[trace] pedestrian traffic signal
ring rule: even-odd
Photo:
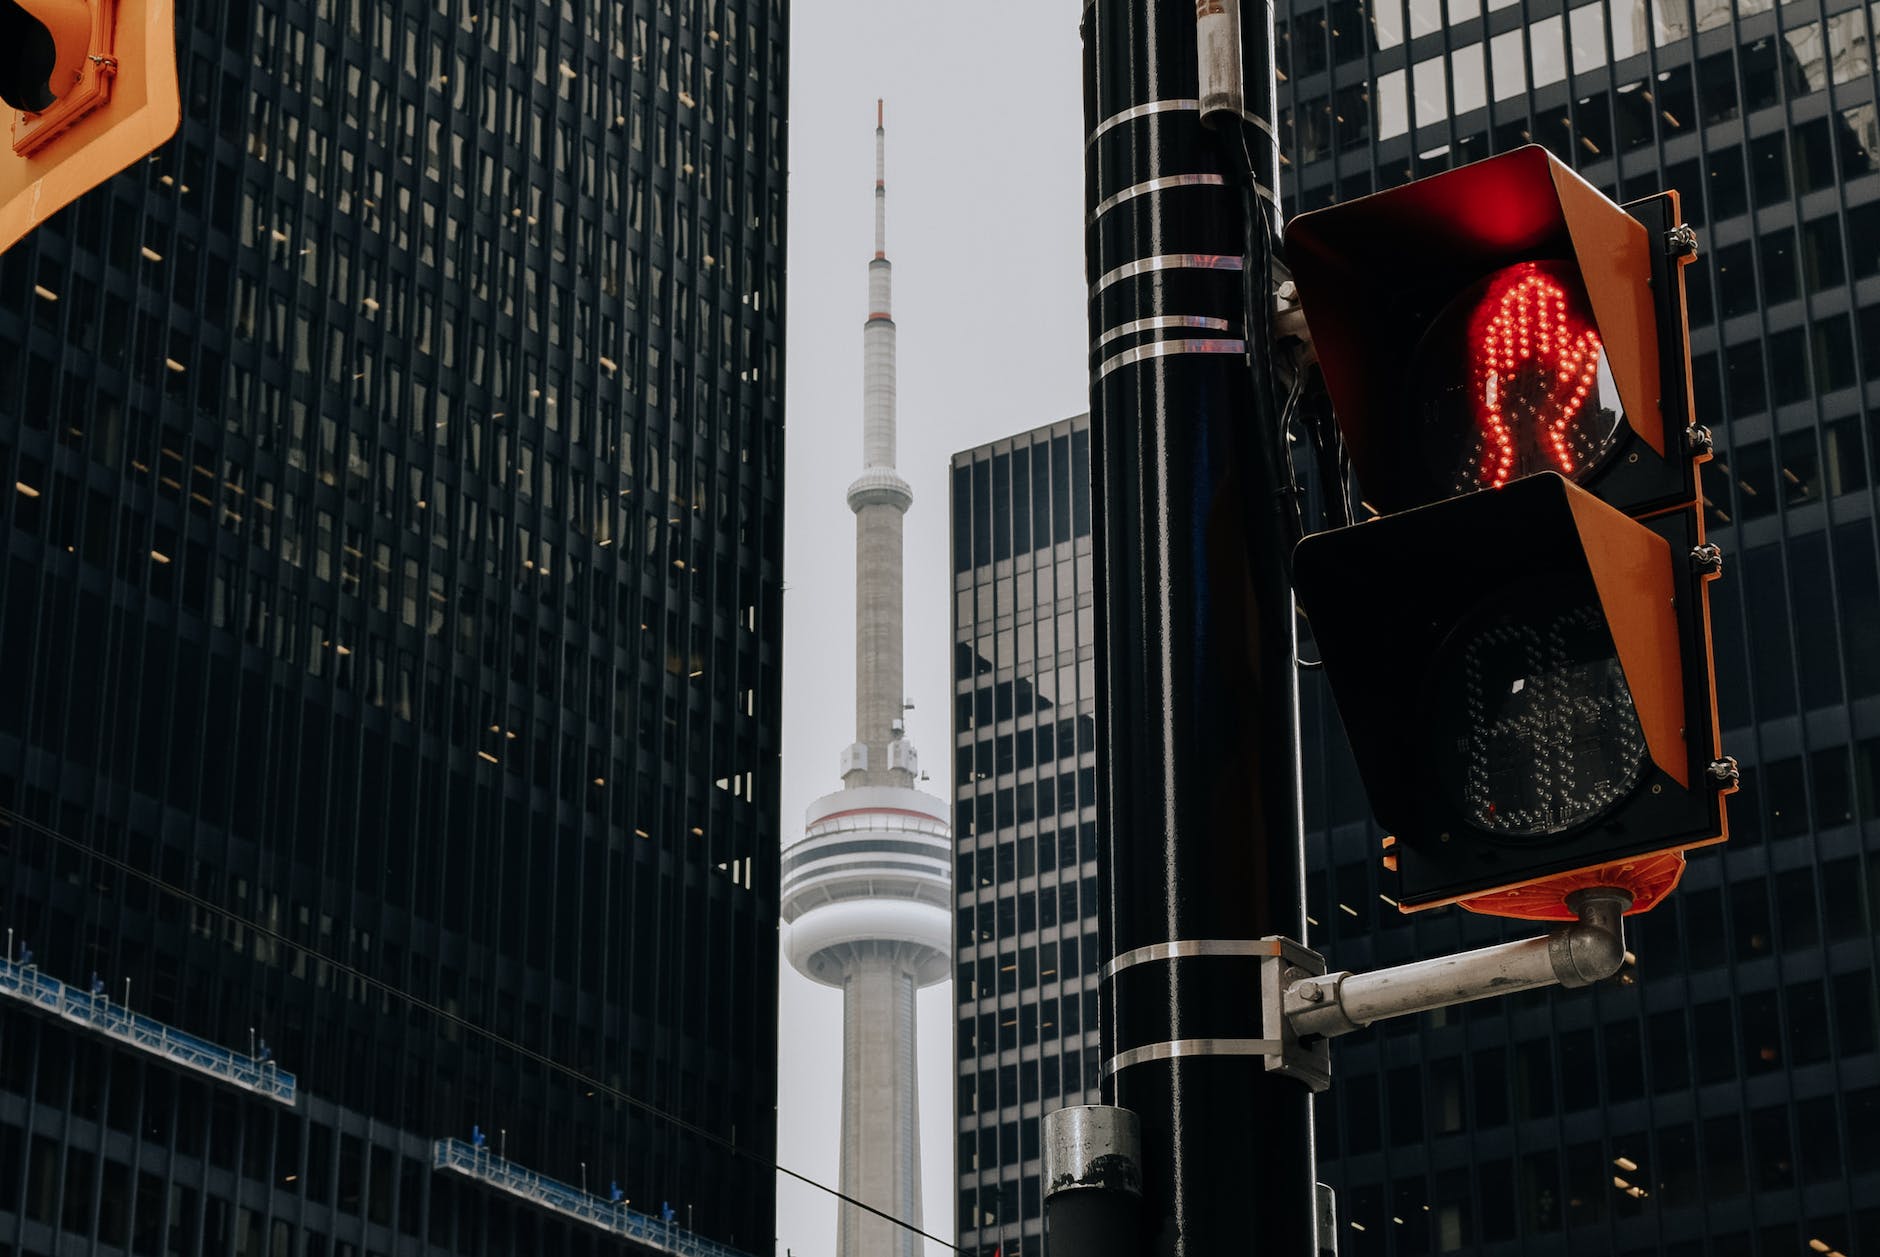
[[[180,122],[172,0],[0,0],[0,116],[6,116],[8,133],[0,148],[0,250],[7,249],[50,215],[168,140]]]
[[[1620,208],[1536,146],[1297,219],[1287,233],[1287,257],[1363,501],[1379,519],[1306,538],[1295,554],[1295,583],[1376,816],[1391,833],[1384,862],[1399,874],[1406,910],[1453,902],[1494,915],[1570,920],[1565,896],[1582,886],[1618,886],[1644,911],[1677,884],[1685,850],[1725,838],[1722,795],[1735,784],[1735,765],[1718,755],[1706,588],[1721,560],[1703,536],[1695,468],[1709,453],[1709,434],[1692,420],[1681,264],[1696,252],[1671,192]]]

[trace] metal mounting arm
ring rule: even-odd
[[[1293,1032],[1301,1037],[1329,1038],[1354,1031],[1379,1020],[1545,986],[1583,987],[1613,976],[1625,961],[1622,917],[1633,898],[1624,890],[1599,888],[1576,891],[1566,901],[1579,918],[1576,923],[1544,936],[1360,974],[1341,972],[1299,978],[1285,988],[1281,1008]]]

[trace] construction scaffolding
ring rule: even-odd
[[[455,1139],[438,1139],[434,1148],[434,1166],[487,1184],[503,1192],[676,1257],[749,1257],[748,1253],[702,1238],[670,1222],[628,1208],[626,1202],[606,1199],[517,1165],[485,1148]]]
[[[73,1024],[185,1068],[290,1107],[297,1101],[296,1075],[282,1070],[264,1055],[244,1054],[189,1034],[112,1002],[102,991],[83,991],[40,971],[36,965],[7,956],[0,964],[0,993]]]

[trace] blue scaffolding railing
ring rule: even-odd
[[[438,1139],[434,1147],[434,1168],[460,1174],[522,1199],[644,1245],[680,1257],[751,1257],[747,1253],[692,1234],[686,1229],[628,1208],[625,1203],[605,1199],[522,1167],[488,1150],[457,1139]]]
[[[103,994],[80,990],[9,956],[0,961],[0,993],[114,1040],[163,1058],[171,1063],[292,1107],[298,1094],[295,1075],[282,1070],[270,1060],[242,1054],[171,1027],[155,1019],[129,1011]]]

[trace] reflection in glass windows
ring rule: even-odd
[[[1095,1094],[1097,852],[1090,476],[1087,420],[1080,417],[955,456],[952,505],[955,588],[955,793],[959,868],[971,872],[956,884],[959,981],[959,1110],[999,1119],[1016,1137],[978,1143],[974,1158],[961,1160],[959,1192],[963,1248],[1031,1253],[1040,1242],[1037,1106],[1078,1103]],[[1023,1234],[999,1232],[982,1207],[990,1192],[1021,1207],[1005,1222]],[[995,1058],[1002,1081],[995,1092],[983,1082]],[[1295,59],[1303,24],[1292,29]]]

